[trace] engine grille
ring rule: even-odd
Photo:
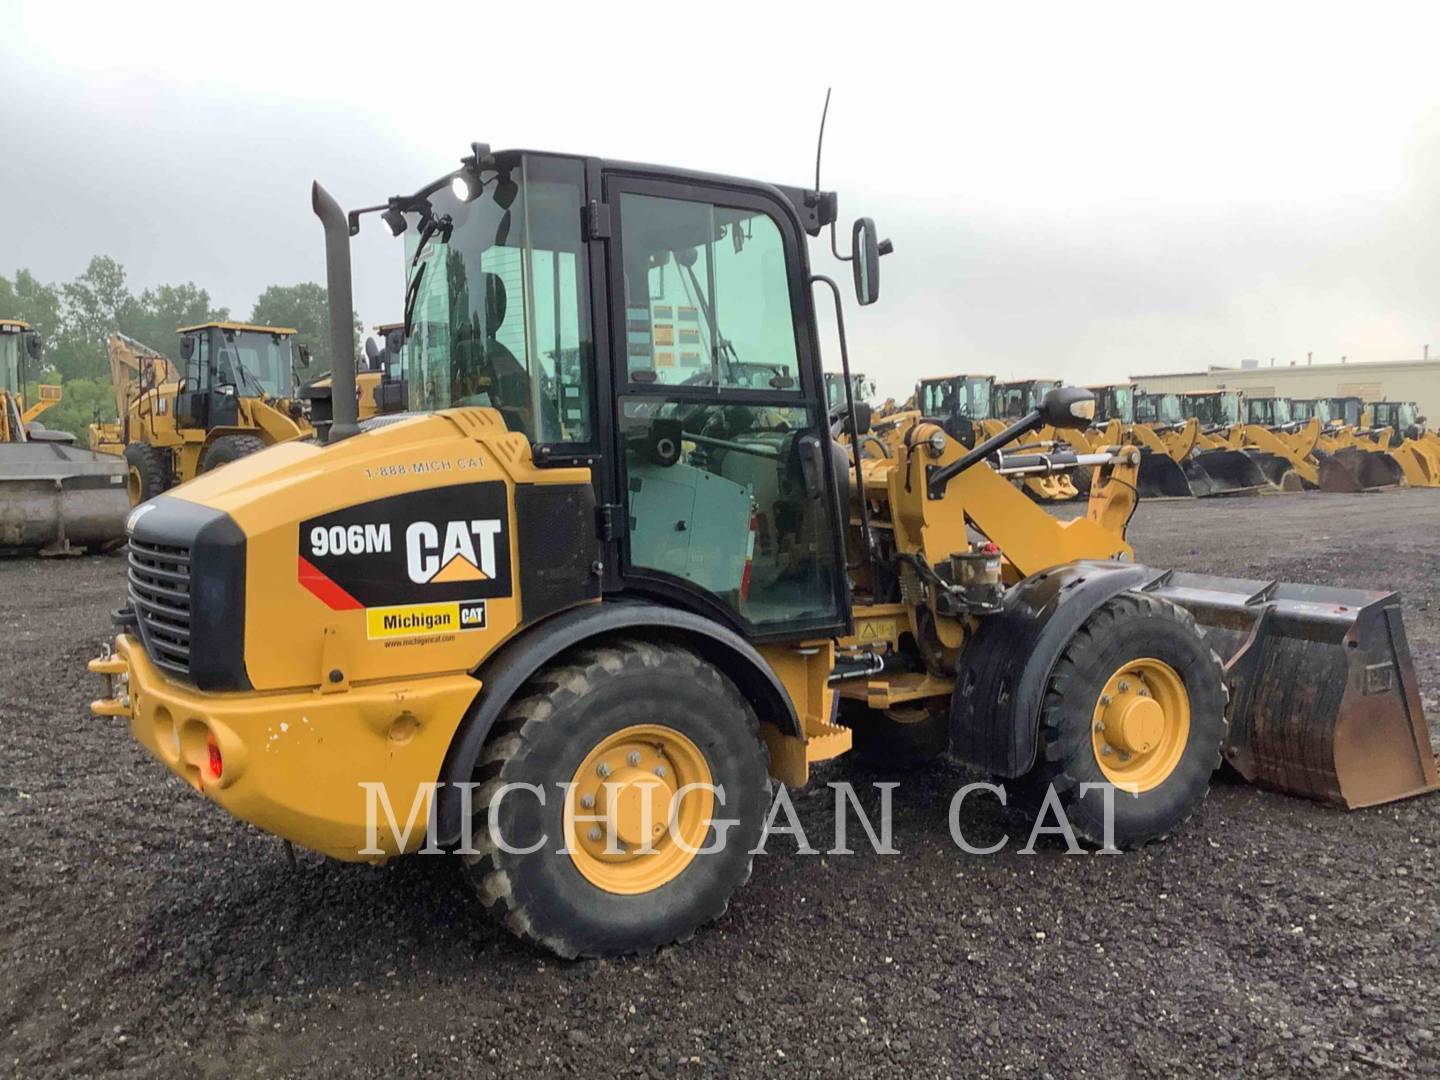
[[[141,637],[151,661],[160,667],[188,676],[190,671],[191,609],[190,582],[190,548],[181,546],[155,544],[137,540],[132,536],[129,542],[129,595],[137,617]]]

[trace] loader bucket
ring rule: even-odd
[[[1403,470],[1390,454],[1347,447],[1320,459],[1319,468],[1320,488],[1328,492],[1355,492],[1399,485],[1403,479]]]
[[[1201,493],[1195,490],[1184,468],[1167,455],[1146,450],[1142,450],[1137,479],[1137,493],[1143,499],[1170,498],[1188,498]],[[1197,480],[1203,485],[1209,481],[1201,470],[1197,475]]]
[[[1243,452],[1258,468],[1266,483],[1272,487],[1284,490],[1297,490],[1296,481],[1293,477],[1294,467],[1291,461],[1280,455],[1260,450],[1249,449]]]
[[[1267,479],[1257,462],[1243,451],[1217,449],[1199,452],[1190,460],[1205,476],[1210,489],[1205,494],[1223,495],[1257,491],[1267,486]]]
[[[1224,664],[1229,693],[1229,730],[1224,757],[1245,779],[1262,786],[1355,809],[1435,791],[1440,784],[1396,594],[1371,591],[1171,572],[1162,575],[1145,590],[1189,609]]]
[[[98,547],[123,540],[130,507],[126,486],[126,462],[122,458],[81,449],[61,440],[36,438],[31,441],[0,444],[0,551],[66,555],[79,548]]]

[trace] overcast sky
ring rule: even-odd
[[[321,232],[309,209],[308,182],[317,177],[348,207],[379,201],[451,169],[472,140],[687,166],[796,184],[809,183],[824,86],[835,85],[822,183],[840,192],[842,220],[870,214],[897,248],[883,263],[881,303],[849,314],[853,361],[890,392],[905,392],[918,375],[962,371],[1093,381],[1220,362],[1403,359],[1440,340],[1440,124],[1436,5],[1103,4],[867,5],[849,22],[838,5],[556,5],[326,5],[243,3],[86,5],[0,1],[0,274],[25,266],[46,281],[73,278],[96,252],[119,258],[135,286],[193,280],[242,317],[265,285],[324,279]],[[398,317],[401,305],[400,247],[372,223],[355,243],[356,302],[366,326]],[[844,273],[815,242],[816,268]]]

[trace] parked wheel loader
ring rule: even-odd
[[[983,435],[994,435],[1004,427],[1007,420],[1013,420],[1032,411],[1048,391],[1061,385],[1061,380],[1025,380],[994,384],[990,418],[980,425]],[[1044,502],[1073,500],[1079,496],[1079,490],[1068,472],[1063,471],[1050,474],[1026,475],[1023,486],[1032,497]],[[1056,442],[1056,431],[1043,428],[1034,433],[1040,442]]]
[[[1171,833],[1196,811],[1222,759],[1258,784],[1356,807],[1435,789],[1435,768],[1395,594],[1178,573],[1144,565],[1124,538],[1136,454],[1022,453],[1039,429],[1089,424],[1094,400],[1083,388],[1053,389],[1029,412],[968,447],[931,421],[918,422],[888,460],[868,460],[834,440],[819,354],[818,308],[834,313],[841,373],[851,376],[840,287],[811,267],[808,238],[838,231],[835,193],[677,169],[475,144],[455,171],[381,206],[410,236],[407,372],[412,415],[356,421],[351,335],[350,215],[317,183],[311,197],[326,238],[336,414],[323,442],[286,440],[148,501],[131,516],[129,589],[114,645],[89,666],[109,683],[92,710],[127,722],[135,739],[206,798],[281,838],[340,859],[377,862],[416,850],[454,851],[479,901],[516,935],[566,956],[620,955],[685,939],[724,911],[763,841],[775,783],[804,785],[813,764],[907,735],[997,778],[1020,800],[1050,799],[1089,843],[1127,849]],[[1061,523],[1010,484],[1014,476],[1097,465],[1107,469],[1083,518]],[[859,305],[877,301],[883,251],[874,222],[861,217],[851,230],[851,272]],[[738,385],[751,362],[784,370],[789,381]],[[554,343],[584,362],[562,366]],[[838,423],[860,433],[858,409]]]
[[[408,397],[404,376],[404,356],[405,328],[403,323],[376,324],[375,336],[367,337],[365,344],[365,367],[356,371],[357,410],[359,419],[365,420],[377,415],[387,415],[406,411]],[[318,431],[324,431],[333,420],[332,385],[330,376],[326,374],[312,379],[301,386],[299,396],[304,403],[307,420]]]
[[[1414,487],[1440,487],[1440,438],[1427,431],[1416,402],[1395,402],[1368,402],[1365,407],[1369,426],[1368,442],[1394,460],[1402,473],[1406,485]]]
[[[92,446],[103,449],[123,444],[128,471],[127,488],[133,506],[206,472],[277,443],[308,437],[313,432],[295,392],[298,359],[290,347],[294,329],[227,322],[212,322],[179,329],[181,365],[177,366],[161,353],[118,332],[109,335],[107,349],[120,426],[118,434],[97,425],[91,432]]]
[[[1185,415],[1182,395],[1173,393],[1158,394],[1139,391],[1135,397],[1135,422],[1127,431],[1128,439],[1141,448],[1140,495],[1144,499],[1203,497],[1250,494],[1268,486],[1259,466],[1250,458],[1203,429],[1199,418]]]
[[[126,512],[123,466],[112,459],[75,446],[72,434],[48,429],[37,417],[61,400],[61,386],[37,382],[35,403],[27,405],[26,394],[33,375],[39,377],[44,350],[41,334],[21,319],[0,318],[0,551],[57,555],[73,554],[123,541]]]

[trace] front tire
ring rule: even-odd
[[[1211,776],[1219,765],[1228,728],[1225,713],[1227,697],[1220,660],[1204,640],[1191,614],[1173,603],[1142,593],[1124,592],[1101,605],[1072,637],[1052,670],[1042,707],[1036,765],[1021,783],[1026,803],[1037,806],[1052,785],[1076,835],[1096,846],[1105,843],[1105,791],[1095,786],[1082,793],[1082,784],[1114,784],[1113,841],[1118,848],[1133,848],[1170,834],[1195,812],[1208,792]]]
[[[535,675],[497,721],[476,768],[474,854],[465,856],[466,874],[487,909],[512,932],[563,957],[624,955],[688,939],[699,927],[723,914],[734,891],[747,880],[771,799],[766,754],[754,714],[730,680],[714,667],[679,646],[627,639],[581,649]],[[608,825],[574,821],[574,814],[603,815],[613,806],[616,824],[613,846]],[[507,784],[533,784],[545,794],[512,787],[491,818],[490,800]],[[652,811],[638,830],[635,806],[653,797]],[[711,784],[715,796],[698,787],[676,802],[676,792],[688,784]],[[497,846],[489,831],[492,824],[510,851]],[[636,840],[651,829],[648,854]]]
[[[168,490],[173,484],[173,464],[169,452],[145,442],[137,442],[125,446],[124,457],[127,463],[127,490],[131,506],[136,506]]]
[[[205,448],[198,463],[197,473],[202,474],[266,448],[266,443],[258,436],[237,434],[221,436]]]

